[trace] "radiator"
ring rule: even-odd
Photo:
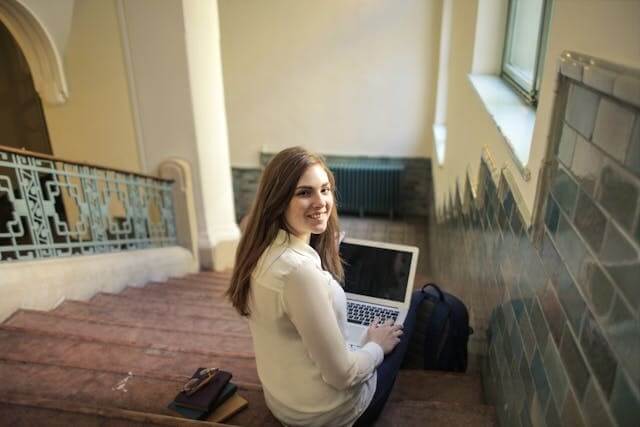
[[[352,161],[348,162],[333,162],[328,165],[335,177],[337,190],[338,210],[342,213],[356,213],[362,216],[366,214],[388,214],[392,219],[398,207],[400,190],[400,177],[405,168],[402,164],[374,161]]]

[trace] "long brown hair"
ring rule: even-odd
[[[301,147],[291,147],[280,152],[272,158],[264,169],[253,205],[248,216],[246,227],[240,240],[236,255],[235,265],[230,286],[226,293],[236,310],[243,316],[250,316],[249,301],[251,276],[262,254],[275,239],[280,228],[291,234],[292,230],[286,222],[285,213],[292,198],[299,179],[310,166],[319,165],[324,169],[328,176],[334,200],[325,232],[321,234],[311,236],[310,244],[319,255],[323,268],[333,274],[341,282],[344,274],[338,250],[339,225],[335,197],[335,179],[321,156],[314,154]]]

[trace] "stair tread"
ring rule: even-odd
[[[0,324],[0,359],[33,363],[48,364],[98,370],[122,374],[131,371],[137,374],[161,378],[168,378],[190,376],[197,367],[206,366],[218,366],[234,373],[234,381],[250,384],[259,384],[254,358],[240,358],[233,354],[222,356],[205,355],[191,352],[174,351],[103,342],[48,332],[25,330]]]
[[[170,280],[163,282],[151,282],[144,285],[145,288],[162,289],[172,287],[173,289],[186,291],[209,292],[218,293],[222,295],[227,289],[227,284],[220,284],[218,285],[207,282],[188,280],[168,279]]]
[[[228,304],[220,302],[216,303],[209,302],[193,303],[187,304],[183,302],[177,304],[166,299],[135,297],[125,296],[118,294],[98,293],[89,301],[91,304],[110,307],[131,307],[132,309],[146,311],[154,311],[169,316],[179,315],[186,316],[193,316],[214,318],[215,317],[226,317],[237,314],[236,310]]]
[[[220,333],[241,335],[249,337],[250,331],[247,322],[229,322],[225,317],[207,318],[192,316],[182,316],[178,315],[168,316],[164,313],[160,313],[151,311],[133,310],[129,308],[120,306],[106,307],[82,301],[74,301],[70,300],[63,303],[50,313],[80,320],[90,320],[98,322],[117,324],[128,326],[141,327],[215,335]]]
[[[394,401],[413,400],[451,402],[480,405],[485,403],[481,379],[479,375],[436,371],[412,370],[401,370],[396,380],[390,399]]]
[[[0,376],[5,381],[0,386],[0,419],[17,420],[25,425],[45,418],[55,425],[184,425],[186,421],[165,408],[186,378],[199,366],[217,366],[231,371],[242,395],[249,400],[251,406],[228,421],[233,424],[247,426],[279,426],[266,407],[258,377],[248,325],[223,296],[230,278],[228,273],[200,273],[159,283],[149,283],[143,287],[130,287],[118,294],[99,293],[89,301],[66,301],[50,313],[22,309],[0,326]],[[478,375],[416,370],[401,370],[389,401],[377,425],[384,426],[428,424],[473,427],[496,425],[495,409],[484,404],[481,381]]]
[[[431,425],[438,426],[445,425],[449,427],[490,427],[497,426],[495,408],[488,405],[473,405],[451,402],[402,400],[404,401],[391,401],[387,403],[384,410],[376,423],[376,427]]]
[[[20,310],[5,323],[11,326],[18,326],[25,329],[59,332],[72,336],[84,337],[107,343],[135,344],[141,346],[158,349],[190,351],[202,354],[217,354],[222,353],[242,354],[248,357],[253,357],[252,342],[250,337],[215,335],[206,335],[177,331],[171,331],[115,325],[110,325],[82,320],[69,319],[46,312]],[[207,349],[216,349],[213,352]]]
[[[204,313],[210,310],[215,312],[228,313],[237,313],[235,309],[227,302],[220,298],[216,299],[212,298],[203,299],[185,298],[181,298],[176,295],[164,295],[149,293],[144,293],[126,290],[118,294],[100,293],[96,294],[90,301],[93,303],[100,304],[102,299],[107,298],[111,300],[115,300],[120,304],[133,305],[137,307],[143,307],[150,306],[160,310],[164,309],[167,314],[171,314],[184,311],[184,308],[192,307],[191,311],[196,312]]]
[[[67,401],[79,404],[89,404],[93,406],[115,408],[174,417],[178,415],[167,407],[185,382],[185,378],[178,377],[167,379],[162,379],[141,375],[131,372],[125,374],[58,366],[0,361],[0,376],[3,380],[0,384],[0,396],[26,395],[32,397]],[[255,413],[247,416],[262,416],[259,412],[265,410],[265,405],[261,387],[254,385],[247,387],[239,384],[238,393],[253,403],[247,410]]]
[[[203,277],[199,276],[193,277],[188,276],[186,277],[173,277],[168,279],[169,282],[173,282],[182,285],[190,285],[206,287],[213,287],[227,290],[229,283],[230,277],[222,279],[214,278]]]
[[[180,286],[164,287],[158,286],[147,286],[139,288],[135,287],[127,287],[120,292],[119,295],[130,296],[140,296],[167,299],[175,300],[178,299],[187,302],[192,301],[197,302],[206,302],[210,300],[218,303],[229,304],[225,299],[222,292],[216,291],[204,292],[187,289],[180,289]]]
[[[171,278],[165,281],[155,281],[146,283],[143,287],[156,287],[160,285],[165,285],[172,286],[176,289],[189,290],[201,290],[206,292],[213,291],[224,293],[228,287],[228,283],[207,281],[203,280],[191,279]]]

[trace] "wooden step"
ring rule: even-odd
[[[259,382],[247,321],[238,314],[224,297],[230,278],[230,273],[203,272],[181,278],[172,278],[165,282],[148,284],[141,288],[128,288],[118,295],[100,293],[88,302],[67,301],[50,313],[24,310],[15,313],[0,329],[0,420],[11,425],[41,425],[44,419],[48,425],[130,426],[145,425],[190,425],[189,420],[180,418],[165,407],[184,381],[199,366],[217,366],[232,372],[242,395],[250,401],[250,408],[229,419],[230,424],[246,426],[276,426],[280,425],[267,409]],[[472,427],[496,425],[494,409],[484,404],[479,376],[449,373],[405,370],[401,371],[389,401],[377,425],[384,426],[439,425]]]
[[[178,290],[205,292],[210,292],[222,295],[226,292],[228,285],[227,283],[216,285],[205,282],[195,281],[188,279],[171,279],[164,282],[151,282],[144,285],[144,287],[157,289],[168,288],[172,288]]]
[[[202,298],[212,298],[224,301],[225,299],[224,295],[226,288],[203,285],[196,285],[179,283],[173,281],[169,282],[164,282],[160,283],[156,282],[148,283],[142,287],[136,287],[133,289],[147,289],[162,292],[170,291],[182,293],[186,295],[192,295],[199,296]]]
[[[380,417],[374,426],[379,427],[432,426],[463,427],[494,427],[498,425],[496,420],[495,409],[487,405],[473,405],[448,402],[402,400],[404,401],[391,401],[387,403]]]
[[[195,333],[179,332],[105,324],[81,320],[68,319],[51,313],[28,310],[20,310],[6,321],[7,325],[18,327],[29,330],[58,332],[71,336],[96,340],[101,342],[117,344],[129,344],[147,348],[174,351],[192,352],[205,355],[233,355],[237,357],[254,357],[251,338],[244,336],[222,335],[214,336]]]
[[[127,307],[133,310],[152,311],[170,316],[176,315],[185,316],[197,316],[205,318],[230,318],[233,316],[239,316],[236,310],[227,303],[218,302],[218,303],[209,302],[191,303],[187,304],[183,303],[175,304],[177,303],[164,299],[125,296],[118,294],[98,293],[90,300],[91,304],[109,307]]]
[[[400,370],[390,397],[391,401],[403,401],[401,400],[452,402],[473,405],[481,405],[485,404],[481,379],[479,375],[435,371],[413,370]]]
[[[93,321],[108,324],[173,331],[191,332],[208,335],[230,335],[250,337],[250,331],[247,322],[242,320],[230,322],[227,318],[207,318],[192,316],[168,315],[152,311],[132,310],[128,307],[117,306],[109,307],[102,306],[82,301],[66,301],[50,313],[71,319]]]
[[[212,286],[218,286],[226,288],[229,284],[231,279],[231,275],[217,276],[211,276],[199,274],[194,275],[189,275],[177,278],[171,278],[171,280],[175,279],[179,279],[183,281],[196,282],[200,284],[206,284]]]
[[[200,307],[204,310],[208,308],[217,309],[225,309],[231,312],[235,311],[229,302],[223,296],[213,296],[209,295],[205,296],[194,295],[193,293],[187,293],[173,290],[169,291],[157,291],[147,288],[136,288],[128,287],[117,295],[128,298],[132,300],[139,301],[139,303],[156,302],[162,302],[183,305],[193,305]]]
[[[220,289],[225,290],[228,288],[230,281],[230,277],[228,278],[213,279],[204,277],[196,276],[189,276],[185,277],[181,277],[171,278],[167,281],[178,284],[182,286],[187,286],[202,287]]]
[[[132,372],[122,375],[90,369],[75,368],[36,364],[0,361],[0,377],[4,379],[0,384],[0,396],[26,395],[32,397],[51,399],[107,408],[117,408],[131,411],[178,417],[179,415],[166,407],[179,391],[187,378],[181,378],[168,380],[138,375]],[[246,410],[255,411],[265,406],[262,390],[260,386],[246,387],[239,384],[238,393],[253,403],[252,407]],[[257,413],[253,415],[259,416],[264,414]]]
[[[225,279],[225,277],[228,281],[231,277],[232,273],[231,271],[218,272],[209,270],[205,270],[197,273],[188,274],[188,275],[184,277],[197,277],[211,279],[211,280],[218,279]]]
[[[123,375],[129,372],[155,378],[173,380],[190,376],[196,368],[205,366],[219,367],[233,373],[235,381],[249,386],[259,384],[254,358],[239,358],[232,355],[212,356],[189,352],[173,351],[101,342],[46,331],[42,332],[25,330],[0,324],[0,356],[2,360],[91,369]]]
[[[205,421],[195,421],[177,417],[132,411],[124,409],[83,404],[68,401],[26,396],[0,396],[0,418],[4,425],[16,427],[30,427],[34,426],[63,427],[73,426],[92,427],[128,427],[161,426],[171,427],[190,426],[222,426],[224,425]]]
[[[146,286],[141,288],[127,287],[118,294],[125,296],[129,296],[145,298],[150,298],[166,300],[177,302],[178,301],[186,303],[205,303],[210,302],[212,303],[223,304],[230,307],[232,306],[220,292],[201,292],[178,287],[179,286],[163,287]]]

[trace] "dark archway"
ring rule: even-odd
[[[9,31],[4,24],[0,23],[0,145],[47,154],[52,154],[51,146],[40,97],[36,91],[29,66],[22,51]]]

